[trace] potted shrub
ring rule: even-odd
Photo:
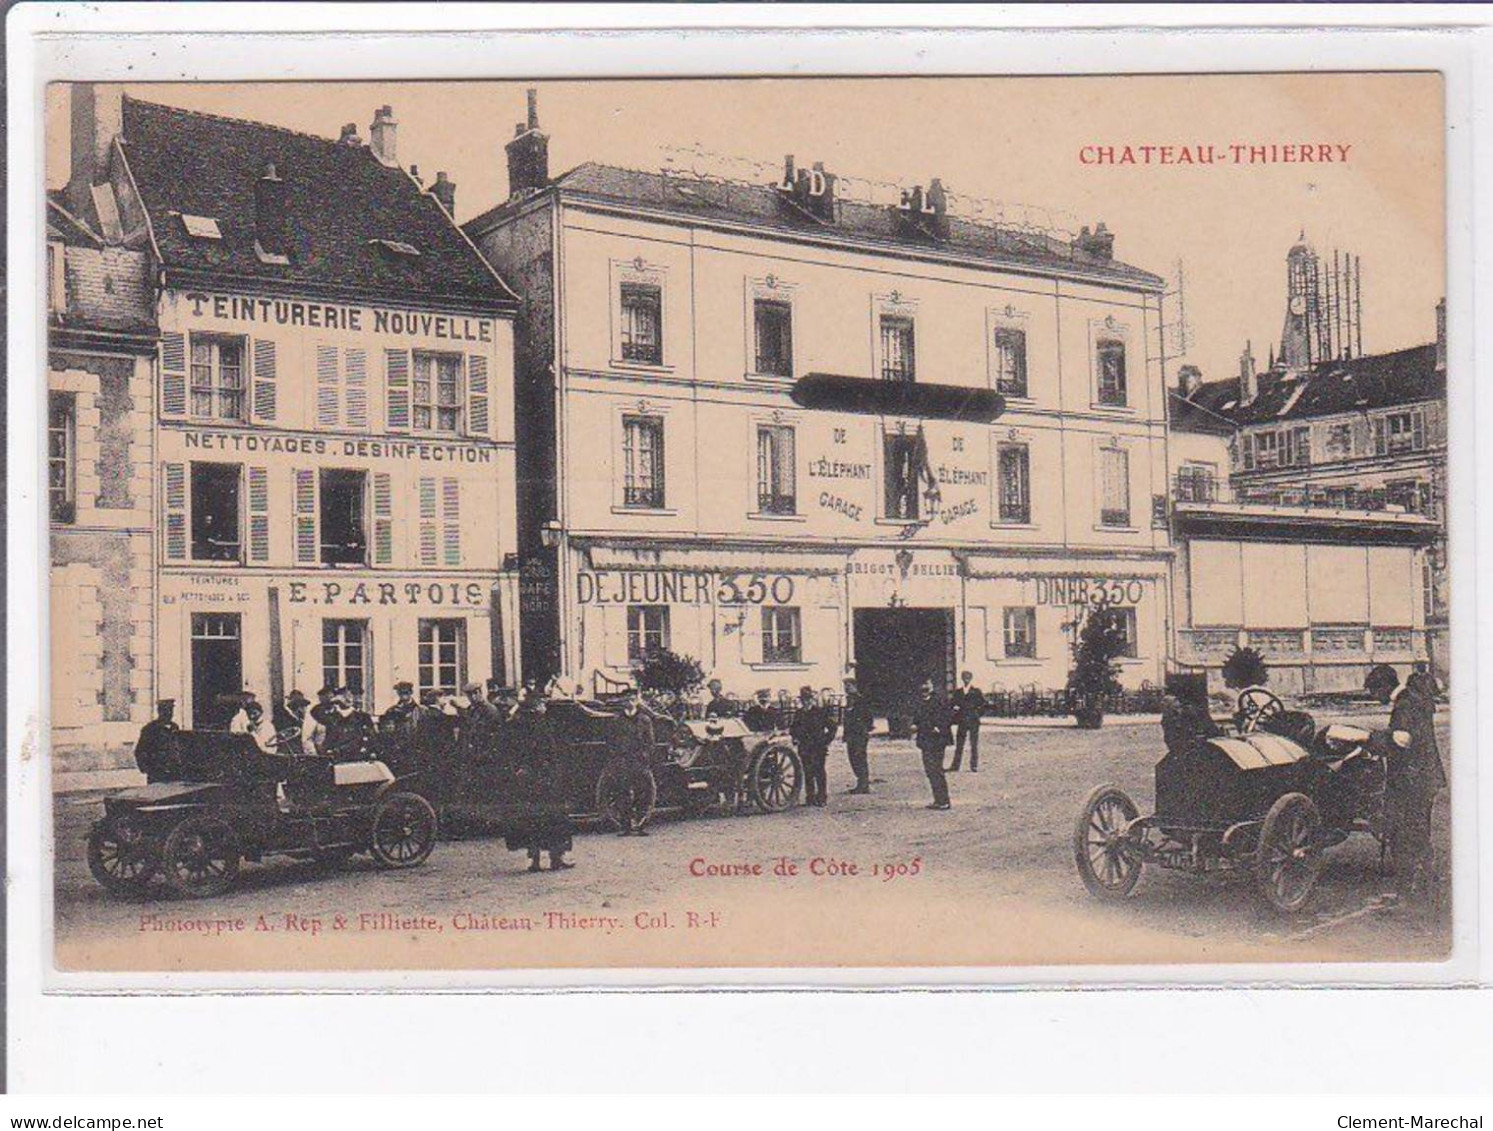
[[[1128,646],[1124,622],[1118,610],[1106,603],[1094,606],[1082,622],[1074,648],[1074,664],[1067,683],[1069,702],[1078,726],[1083,729],[1096,729],[1102,725],[1106,701],[1120,690],[1117,659],[1126,653]]]
[[[663,649],[658,649],[647,654],[634,668],[639,688],[671,714],[679,717],[682,713],[682,705],[686,698],[698,691],[704,681],[704,672],[701,663],[692,657]]]
[[[1262,654],[1255,649],[1247,647],[1237,647],[1223,662],[1221,673],[1225,686],[1236,691],[1251,687],[1264,686],[1268,680],[1268,666]]]

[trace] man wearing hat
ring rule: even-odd
[[[380,720],[381,729],[393,737],[396,743],[407,744],[412,738],[418,723],[421,709],[415,700],[413,684],[405,679],[395,683],[396,702],[381,715]]]
[[[960,770],[966,741],[969,746],[969,770],[973,773],[978,772],[980,732],[981,723],[987,702],[983,693],[973,682],[973,674],[964,670],[961,674],[961,685],[953,693],[950,699],[952,718],[955,728],[955,754],[949,770],[955,772]]]
[[[175,699],[164,698],[157,701],[157,717],[143,726],[136,742],[134,752],[138,767],[147,777],[148,782],[166,781],[177,777],[181,774],[179,736],[180,728],[174,720]]]
[[[743,715],[743,721],[748,728],[756,733],[768,733],[776,729],[776,719],[770,703],[770,691],[766,688],[757,690],[753,701],[747,708]]]
[[[916,708],[913,723],[917,745],[922,755],[923,765],[934,798],[928,809],[946,810],[951,807],[944,765],[945,750],[949,744],[951,718],[947,704],[938,693],[932,679],[926,679],[922,685],[921,698]]]
[[[336,689],[330,686],[325,686],[318,690],[316,704],[310,707],[310,714],[316,721],[324,726],[329,720],[335,709],[333,702],[336,693]]]
[[[370,716],[355,706],[352,692],[346,688],[339,688],[333,697],[330,717],[325,721],[326,735],[324,753],[337,762],[367,760],[373,758],[375,731],[374,723]]]
[[[710,697],[705,709],[705,718],[719,718],[732,717],[736,714],[735,703],[725,696],[721,680],[713,678],[708,682],[707,687]]]
[[[857,783],[846,792],[852,794],[868,794],[870,790],[870,776],[867,751],[872,724],[871,709],[852,677],[844,680],[845,700],[843,715],[843,727],[849,763]]]
[[[310,701],[300,690],[292,690],[286,698],[285,707],[290,718],[290,727],[280,729],[287,734],[293,729],[298,735],[300,753],[305,756],[320,756],[325,745],[326,735],[325,728],[309,713]]]
[[[790,733],[798,748],[805,772],[805,805],[823,807],[827,802],[826,777],[826,764],[829,746],[838,728],[838,724],[828,709],[818,704],[812,686],[801,687],[799,707],[790,727]]]

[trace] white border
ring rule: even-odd
[[[230,979],[218,975],[51,975],[50,795],[43,712],[47,541],[40,456],[44,307],[40,112],[45,81],[779,74],[994,74],[1206,70],[1440,69],[1446,75],[1450,364],[1458,407],[1450,422],[1456,630],[1453,697],[1455,956],[1448,964],[902,969],[889,971],[566,971],[482,975],[489,988],[590,988],[590,995],[506,997],[501,1025],[595,1042],[570,1025],[599,987],[775,986],[782,988],[1437,985],[1487,978],[1493,943],[1479,934],[1477,908],[1491,897],[1493,874],[1479,868],[1478,814],[1493,811],[1493,774],[1479,781],[1474,735],[1492,721],[1472,678],[1484,615],[1476,603],[1473,530],[1486,545],[1493,515],[1477,519],[1473,478],[1480,487],[1491,471],[1472,456],[1479,418],[1491,413],[1473,401],[1474,161],[1488,184],[1489,151],[1474,149],[1474,130],[1489,118],[1479,72],[1493,61],[1488,31],[974,31],[978,23],[1026,27],[1269,19],[1280,25],[1318,24],[1323,10],[1288,8],[1013,9],[522,6],[26,5],[10,12],[9,947],[11,1000],[27,1002],[16,1081],[131,1088],[130,1066],[162,1063],[150,1040],[100,1022],[105,1015],[173,1018],[168,1029],[187,1050],[221,1011],[264,1027],[256,1055],[283,1064],[302,1086],[327,1087],[305,1044],[282,1039],[334,1004],[304,992],[373,987],[454,991],[472,974],[267,974]],[[1135,1025],[1134,1009],[1166,1011],[1173,1026],[1210,1010],[1208,994],[987,994],[947,1001],[925,990],[894,999],[903,1049],[921,1017],[982,1011],[995,999],[1016,1029],[1004,1047],[1034,1075],[1027,1085],[1130,1087],[1133,1063],[1097,1066],[1075,1082],[1069,1045],[1048,1042],[1019,1018],[1035,1021],[1047,1010]],[[615,1023],[673,1025],[675,1035],[713,1019],[810,1023],[819,994],[693,995],[685,1008],[668,1009],[669,997],[602,994]],[[1364,1065],[1321,1050],[1322,1033],[1277,1032],[1274,1046],[1250,1045],[1249,1074],[1330,1087]],[[1185,1030],[1158,1029],[1179,1083],[1237,1080],[1240,1047],[1225,1027],[1207,1030],[1223,1044],[1186,1040]],[[344,1034],[358,1033],[397,1005],[420,1032],[419,1018],[491,1016],[479,999],[338,998]],[[807,29],[794,34],[695,33],[682,50],[677,33],[535,34],[534,27],[964,27],[958,34]],[[574,1059],[535,1039],[532,1073],[523,1079],[634,1087],[636,1057],[589,1061],[595,1080],[576,1081]],[[273,987],[302,992],[296,997],[115,999],[35,996],[45,987],[95,992]],[[1400,1050],[1444,1034],[1440,1011],[1396,997],[1391,1042]],[[1369,7],[1352,11],[1358,27],[1476,18],[1470,9]],[[1386,1028],[1378,993],[1343,997],[1336,1037]],[[1467,1042],[1441,1059],[1434,1071],[1483,1080],[1488,1037]],[[413,1055],[445,1078],[458,1064],[486,1085],[493,1071],[488,1050],[477,1044],[440,1060]],[[935,1028],[908,1066],[923,1065],[932,1081],[963,1058]],[[241,1085],[246,1078],[231,1054],[174,1086]],[[787,1078],[808,1084],[830,1064],[862,1064],[817,1033],[818,1061]],[[865,1047],[867,1013],[882,998],[863,998],[831,1012]],[[691,1082],[740,1083],[733,1066],[690,1063]],[[528,29],[420,36],[393,34],[411,27]],[[371,1050],[362,1071],[385,1088],[391,1066]],[[359,30],[339,36],[335,52],[311,32]],[[1477,259],[1477,281],[1491,284],[1488,253]],[[298,31],[282,36],[257,30],[272,25]]]

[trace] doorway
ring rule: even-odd
[[[243,689],[242,671],[241,623],[239,614],[193,613],[191,629],[192,727],[198,730],[224,730],[239,708]]]
[[[937,691],[946,696],[954,681],[955,649],[955,610],[948,608],[865,608],[852,611],[856,683],[876,714],[887,716],[890,722],[912,714],[923,680],[932,678]]]

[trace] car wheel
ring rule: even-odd
[[[1140,857],[1132,851],[1126,829],[1139,815],[1138,808],[1125,792],[1111,784],[1095,788],[1086,801],[1074,829],[1074,857],[1081,878],[1089,893],[1102,900],[1118,900],[1127,897],[1136,886],[1143,867]]]
[[[596,810],[614,831],[623,831],[627,824],[629,811],[640,810],[642,815],[637,824],[640,829],[650,820],[657,802],[657,782],[650,769],[631,766],[615,758],[603,767],[596,786]]]
[[[798,753],[784,745],[769,744],[763,747],[752,759],[748,773],[748,791],[753,802],[762,812],[781,812],[793,806],[797,798],[803,779],[802,765]]]
[[[401,791],[388,794],[379,801],[372,816],[369,850],[374,860],[380,867],[388,869],[408,868],[421,864],[431,853],[437,836],[438,824],[436,813],[428,801],[420,795]]]
[[[177,825],[168,836],[163,849],[162,869],[165,882],[179,895],[196,898],[212,897],[227,891],[235,881],[239,872],[241,853],[232,830],[223,820],[203,814],[188,817]]]
[[[99,822],[89,835],[87,843],[87,859],[90,872],[105,889],[116,894],[132,894],[143,890],[157,870],[156,849],[136,819],[115,816]]]
[[[1255,875],[1260,894],[1277,912],[1288,913],[1299,911],[1307,902],[1315,886],[1323,865],[1320,813],[1312,798],[1300,793],[1288,793],[1279,798],[1268,812],[1261,830],[1255,861]]]

